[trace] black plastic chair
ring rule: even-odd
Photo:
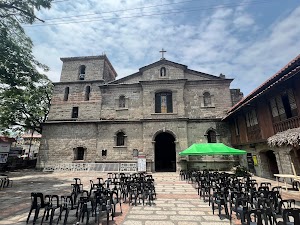
[[[94,207],[95,213],[95,220],[99,225],[101,213],[104,212],[106,213],[107,224],[109,224],[109,219],[110,213],[113,221],[114,215],[111,199],[112,199],[110,194],[109,191],[105,190],[104,192],[100,192],[96,193],[95,198],[95,209]]]
[[[50,215],[50,217],[49,224],[52,225],[54,216],[56,209],[60,209],[59,199],[58,195],[45,195],[45,201],[47,202],[47,206],[45,208],[43,216],[41,222],[42,225],[45,219],[46,222],[49,218]],[[46,215],[46,219],[45,217]]]
[[[279,193],[282,189],[282,186],[274,186],[273,188],[272,186],[272,191],[279,191]]]
[[[32,192],[31,195],[31,205],[30,209],[26,222],[28,224],[32,211],[35,210],[35,212],[33,220],[33,224],[35,224],[39,214],[39,212],[41,208],[44,208],[49,204],[44,201],[44,197],[43,193],[37,192]]]
[[[186,174],[187,173],[183,170],[180,170],[179,174],[179,178],[181,181],[185,180]]]
[[[286,209],[295,208],[295,200],[293,199],[284,199],[286,200],[281,200],[279,203],[278,210],[274,210],[274,212],[273,212],[275,217],[278,218],[283,219],[283,211]]]
[[[148,199],[148,202],[146,204],[150,205],[150,206],[154,204],[154,199],[156,199],[156,193],[155,188],[154,181],[152,182],[147,182],[146,186],[144,190],[145,199]]]
[[[272,185],[270,182],[261,182],[260,185],[260,187],[269,187],[270,190]]]
[[[253,209],[249,211],[248,210],[246,217],[245,222],[241,223],[244,225],[270,225],[273,223],[268,220],[264,209]]]
[[[120,212],[122,213],[121,195],[121,191],[117,189],[113,189],[115,190],[111,191],[111,202],[113,206],[113,212],[115,217],[116,211],[116,205],[119,204],[120,208]]]
[[[212,210],[214,215],[215,207],[215,203],[218,207],[219,215],[220,217],[221,215],[222,206],[224,206],[226,216],[229,217],[228,203],[227,200],[228,196],[228,192],[226,191],[215,191],[213,194],[212,201],[211,199],[212,206]]]
[[[284,209],[283,212],[283,221],[281,221],[277,224],[280,225],[299,225],[300,223],[300,208],[292,208],[288,209]]]
[[[263,209],[267,220],[270,225],[276,224],[276,216],[275,218],[273,211],[274,213],[274,203],[272,199],[268,198],[259,198],[257,202],[256,208],[259,209]]]
[[[245,197],[241,198],[238,198],[234,206],[231,210],[230,215],[230,222],[232,219],[232,211],[236,212],[237,218],[240,218],[242,223],[246,222],[245,221],[245,218],[248,211],[252,209],[252,206],[249,198]]]
[[[57,224],[58,224],[62,217],[63,212],[65,212],[65,215],[63,224],[66,225],[67,223],[68,216],[70,211],[73,210],[77,210],[77,206],[78,205],[74,204],[73,197],[71,196],[61,196],[60,212],[58,217]]]
[[[129,187],[129,204],[131,204],[137,206],[137,200],[139,196],[140,192],[140,187],[138,183],[131,183]]]
[[[93,204],[89,197],[80,197],[78,205],[79,211],[77,218],[77,222],[83,222],[84,220],[85,215],[86,217],[86,224],[90,224],[89,223],[90,214],[93,213]]]
[[[0,174],[0,176],[1,176],[5,177],[0,180],[1,181],[0,188],[8,187],[12,187],[13,181],[10,179],[9,178],[6,174]]]

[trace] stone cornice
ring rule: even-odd
[[[122,124],[129,123],[133,123],[152,122],[176,122],[180,121],[195,122],[221,122],[221,118],[200,118],[190,119],[186,117],[179,117],[175,118],[147,118],[132,120],[116,120],[118,119],[112,120],[86,120],[78,120],[74,119],[66,120],[49,120],[42,124],[69,124],[76,123],[74,124],[94,123],[109,123],[113,124],[124,123]]]
[[[149,80],[139,81],[139,83],[143,84],[141,85],[146,85],[144,84],[148,85],[148,84],[150,85],[159,83],[157,84],[176,84],[181,83],[183,84],[187,82],[187,79],[160,79],[158,80]]]
[[[217,79],[215,80],[187,80],[186,84],[189,85],[198,85],[202,83],[203,84],[215,84],[219,85],[220,84],[224,84],[224,83],[229,85],[233,80],[234,79]]]
[[[98,59],[102,60],[107,59],[106,55],[100,55],[96,56],[86,56],[70,57],[63,57],[59,59],[64,62],[69,61],[76,61],[81,60],[79,61],[85,60]]]
[[[104,80],[102,79],[100,80],[83,80],[69,81],[57,82],[53,82],[53,84],[57,86],[58,85],[62,85],[75,84],[79,84],[94,83],[104,83]]]

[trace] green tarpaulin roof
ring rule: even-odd
[[[227,146],[222,143],[196,143],[190,146],[190,147],[179,153],[179,155],[224,155],[239,155],[246,154],[247,152],[243,150],[240,150],[232,148]]]

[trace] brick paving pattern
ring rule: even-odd
[[[153,173],[157,195],[157,199],[154,206],[145,205],[129,206],[128,203],[122,204],[123,214],[119,213],[119,208],[117,205],[117,216],[108,224],[115,225],[209,225],[227,225],[231,222],[222,215],[220,219],[217,210],[213,216],[211,207],[198,196],[196,191],[193,186],[185,181],[180,181],[178,173]],[[70,193],[71,185],[74,177],[80,177],[85,189],[89,189],[89,180],[94,180],[98,177],[106,178],[106,174],[97,172],[63,172],[47,173],[31,170],[26,171],[10,172],[9,176],[14,180],[13,187],[0,190],[0,225],[21,224],[25,224],[30,206],[30,192],[42,192],[45,194],[51,194],[66,195]],[[283,199],[292,198],[296,199],[298,206],[300,201],[300,193],[297,191],[288,191],[282,190]],[[273,186],[277,186],[277,182],[257,177],[253,177],[259,182],[271,182]],[[76,219],[74,215],[74,211],[71,211],[68,221],[70,225],[76,223]],[[106,224],[106,218],[103,214],[100,224]],[[234,219],[232,224],[240,224],[239,220]],[[91,216],[89,224],[96,224]],[[37,222],[39,224],[43,210]],[[57,216],[55,216],[54,224],[56,224]],[[32,216],[29,223],[32,224]]]

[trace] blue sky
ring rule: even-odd
[[[60,57],[68,57],[98,55],[105,53],[118,73],[118,79],[138,71],[139,68],[159,60],[161,56],[159,50],[163,47],[167,52],[164,58],[178,63],[186,65],[191,69],[215,75],[224,74],[229,78],[234,78],[230,88],[239,88],[246,95],[279,70],[300,53],[300,0],[294,0],[154,0],[54,0],[51,9],[38,12],[38,16],[46,21],[43,25],[38,22],[29,26],[24,26],[28,35],[32,38],[34,45],[34,54],[39,61],[49,66],[50,70],[47,74],[52,81],[59,81],[62,63]]]

